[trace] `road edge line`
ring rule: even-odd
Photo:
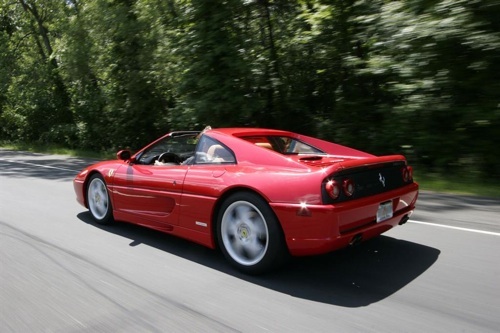
[[[463,231],[478,233],[496,236],[500,236],[500,233],[487,231],[480,230],[467,228],[458,227],[433,223],[411,220],[411,219],[407,222],[410,222],[418,224],[426,225],[439,227],[446,228]]]

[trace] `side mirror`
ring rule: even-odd
[[[128,161],[131,159],[131,152],[128,150],[121,150],[117,153],[117,157],[119,160]]]

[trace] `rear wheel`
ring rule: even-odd
[[[253,193],[241,192],[232,195],[225,200],[218,215],[217,234],[219,244],[224,255],[230,263],[242,271],[253,274],[261,273],[284,262],[288,255],[281,228],[273,212],[267,203],[259,196]]]
[[[102,224],[110,224],[113,220],[112,207],[107,187],[104,180],[101,175],[95,173],[90,179],[87,188],[87,199],[89,210],[91,214],[97,223]]]

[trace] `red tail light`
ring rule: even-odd
[[[331,180],[327,182],[325,186],[327,192],[330,197],[335,200],[339,197],[340,193],[340,187],[338,183],[334,180]]]
[[[403,166],[402,173],[403,180],[404,182],[408,182],[412,181],[413,177],[413,168],[410,166],[405,166],[404,168]]]
[[[355,187],[353,181],[350,179],[345,179],[343,182],[343,190],[345,195],[349,197],[352,196],[355,190]]]

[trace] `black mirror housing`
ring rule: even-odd
[[[117,157],[119,160],[128,161],[131,159],[131,152],[128,150],[121,150],[117,152]]]

